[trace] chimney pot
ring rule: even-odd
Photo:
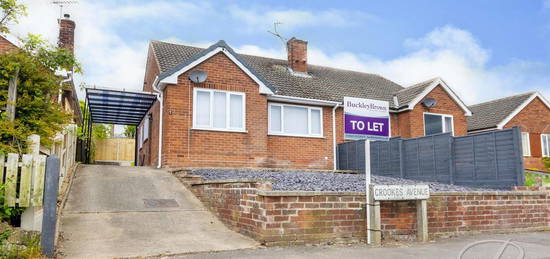
[[[289,66],[294,72],[307,73],[307,42],[293,37],[287,41],[287,50]]]

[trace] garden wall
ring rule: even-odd
[[[365,201],[365,194],[357,192],[302,192],[272,191],[271,183],[251,180],[202,181],[201,177],[189,175],[185,172],[179,172],[175,174],[195,193],[197,197],[231,229],[251,237],[269,246],[327,243],[350,243],[364,241],[366,236]],[[532,188],[528,190],[523,186],[521,190],[492,192],[456,192],[432,193],[428,203],[429,237],[451,236],[485,232],[498,232],[550,230],[550,187]],[[407,201],[381,202],[382,235],[384,240],[401,239],[414,239],[416,232],[416,208],[414,202]]]

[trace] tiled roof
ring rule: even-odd
[[[530,92],[516,95],[490,101],[470,106],[469,107],[473,114],[471,117],[467,117],[468,127],[468,131],[494,128],[516,110],[520,106],[534,94],[537,92]]]
[[[308,76],[301,76],[293,75],[287,68],[287,60],[276,59],[256,56],[240,54],[239,56],[252,68],[264,78],[268,81],[270,85],[276,89],[276,94],[281,95],[297,97],[341,102],[344,96],[352,96],[360,98],[369,98],[388,101],[393,107],[393,95],[404,88],[396,83],[389,80],[378,75],[314,65],[308,65]],[[151,43],[162,73],[172,70],[181,63],[203,51],[205,49],[194,47],[158,41],[152,41]]]
[[[435,81],[439,79],[440,78],[432,78],[434,79],[427,80],[413,85],[403,89],[397,92],[396,95],[398,98],[399,104],[400,106],[404,106],[410,103],[411,102]]]

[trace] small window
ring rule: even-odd
[[[438,114],[426,113],[424,115],[424,127],[426,136],[435,134],[444,133],[450,132],[450,133],[454,134],[453,127],[453,115]]]
[[[205,89],[196,88],[194,94],[193,128],[200,129],[228,131],[245,131],[245,93],[225,91]]]
[[[149,139],[150,121],[150,115],[146,115],[144,120],[143,127],[143,141]]]
[[[309,137],[322,137],[322,108],[303,106],[279,104],[269,104],[269,134],[274,135],[300,136]]]
[[[522,140],[522,144],[523,156],[527,156],[525,157],[531,156],[530,145],[529,133],[527,132],[522,132],[521,134]]]
[[[550,157],[550,134],[543,134],[541,135],[542,139],[542,146],[543,156],[546,157]]]

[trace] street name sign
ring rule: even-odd
[[[374,185],[372,190],[374,200],[425,200],[429,198],[430,194],[428,185]]]

